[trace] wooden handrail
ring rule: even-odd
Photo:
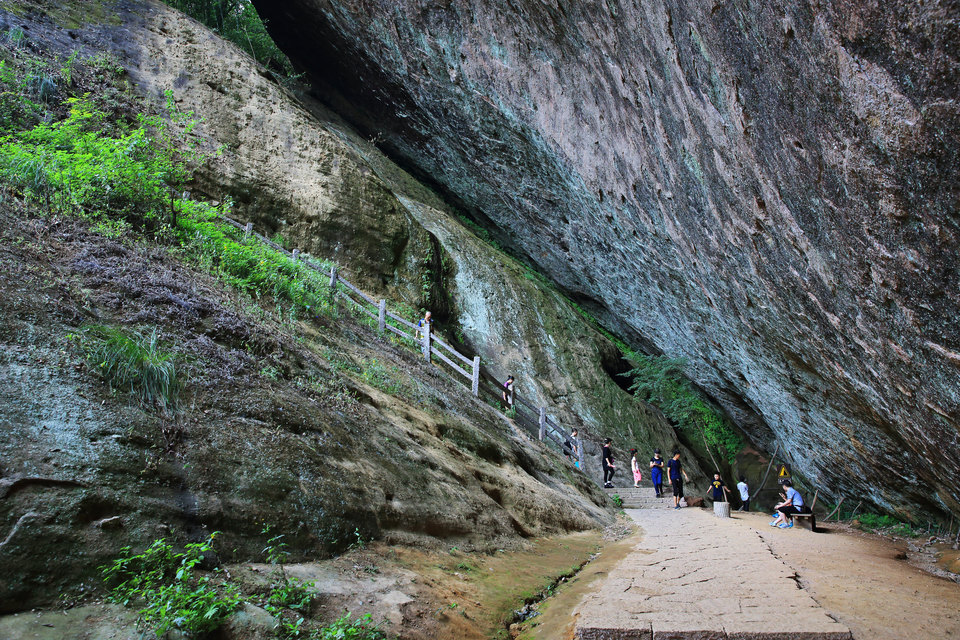
[[[387,317],[396,321],[397,321],[411,329],[416,330],[418,329],[417,325],[404,319],[389,311],[387,311]]]
[[[399,336],[421,343],[424,355],[435,355],[458,373],[470,379],[473,395],[479,395],[481,381],[487,383],[486,390],[500,400],[503,388],[499,380],[481,365],[479,355],[472,359],[458,351],[446,342],[429,331],[429,344],[426,338],[422,341],[390,324],[387,319],[397,322],[415,332],[419,332],[419,326],[385,309],[385,300],[377,301],[341,276],[334,267],[329,271],[331,286],[340,284],[361,298],[363,302],[356,301],[341,289],[335,294],[347,300],[368,316],[378,321],[381,330],[389,330]],[[555,442],[562,449],[566,436],[560,426],[545,413],[545,407],[539,407],[514,392],[512,398],[518,422],[526,422],[538,432],[541,438]],[[221,214],[217,217],[225,222],[243,232],[245,237],[254,237],[276,251],[313,270],[328,275],[328,267],[300,257],[299,250],[290,251],[266,237],[253,231],[251,223],[244,224]],[[440,347],[472,369],[468,371],[439,350]],[[534,415],[526,415],[522,408],[529,409]],[[366,305],[372,305],[376,310],[369,310]]]
[[[361,297],[366,301],[374,306],[378,306],[378,302],[363,292],[358,288],[346,280],[342,278],[338,278],[338,282],[342,283],[346,287]]]
[[[473,364],[473,360],[459,353],[458,351],[441,339],[434,334],[432,338],[432,342],[441,346],[460,359],[466,364],[471,365]]]
[[[466,377],[470,378],[472,374],[468,372],[458,365],[451,360],[438,349],[431,347],[431,351],[432,355],[436,355],[438,357],[454,369]]]

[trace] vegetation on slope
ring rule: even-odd
[[[294,70],[288,58],[275,44],[252,3],[248,0],[164,0],[170,5],[189,15],[225,38],[231,41],[247,52],[258,62],[282,77],[293,77]]]
[[[722,413],[693,388],[689,380],[684,376],[683,369],[686,363],[683,359],[672,359],[666,356],[651,356],[629,351],[624,358],[636,364],[635,368],[621,375],[632,379],[630,390],[640,399],[656,406],[675,424],[694,435],[695,439],[702,439],[709,453],[710,448],[719,449],[731,463],[743,447],[743,440]]]

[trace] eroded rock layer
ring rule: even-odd
[[[903,515],[959,509],[960,334],[955,319],[958,303],[958,174],[960,7],[957,3],[684,1],[612,2],[299,0],[285,3],[256,2],[280,46],[309,74],[322,98],[491,226],[513,247],[638,345],[690,360],[690,372],[760,444],[779,450],[829,496],[856,495]]]

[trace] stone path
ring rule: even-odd
[[[704,509],[628,509],[627,514],[639,523],[645,533],[636,547],[582,603],[577,610],[576,639],[583,640],[847,640],[853,637],[845,626],[832,619],[797,583],[793,570],[776,558],[758,533],[734,519],[720,519]],[[783,535],[816,535],[797,528],[778,532]]]

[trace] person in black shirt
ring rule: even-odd
[[[710,491],[714,502],[725,502],[725,494],[728,490],[725,484],[721,479],[720,473],[718,472],[714,474],[714,478],[710,486]]]
[[[663,472],[664,462],[665,462],[661,456],[659,447],[654,450],[654,456],[650,461],[651,479],[654,485],[656,496],[658,498],[663,498]]]
[[[610,445],[612,441],[610,438],[605,438],[602,449],[602,459],[601,459],[603,471],[604,485],[605,488],[612,488],[613,486],[611,481],[615,471],[615,466]]]
[[[680,508],[680,501],[683,497],[683,483],[684,479],[689,480],[688,476],[682,468],[680,460],[680,452],[678,448],[673,451],[673,458],[667,462],[668,471],[672,487],[675,504],[675,510]]]

